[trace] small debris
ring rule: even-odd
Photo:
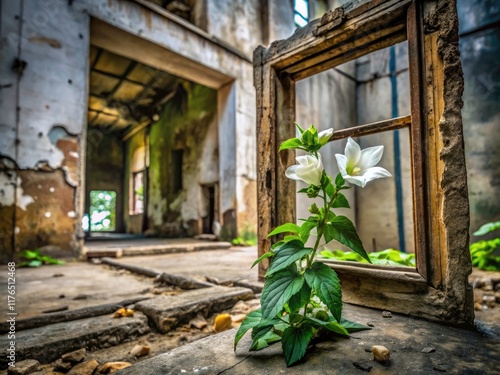
[[[52,275],[54,276],[52,277],[62,277],[65,275],[61,273],[57,273]]]
[[[483,309],[484,309],[482,304],[478,302],[475,302],[474,305],[474,310],[479,311],[483,311]]]
[[[230,328],[232,323],[231,315],[226,313],[222,314],[220,314],[216,316],[214,323],[214,331],[218,333],[226,330]]]
[[[365,352],[370,353],[372,352],[372,349],[369,347],[365,347],[364,350]]]
[[[367,326],[371,327],[375,327],[375,324],[373,322],[369,322],[368,321]]]
[[[237,314],[232,316],[232,322],[235,323],[240,323],[246,318],[247,314]]]
[[[81,362],[85,359],[86,355],[86,351],[85,347],[80,349],[72,352],[66,353],[61,356],[62,361],[65,362],[77,363]]]
[[[53,363],[54,371],[62,372],[65,373],[71,369],[72,365],[70,362],[65,362],[60,358]]]
[[[40,368],[40,363],[36,360],[32,359],[29,359],[18,362],[15,363],[15,367],[9,367],[8,372],[9,375],[24,375],[32,373],[36,371]]]
[[[357,368],[366,372],[370,372],[370,370],[374,367],[367,361],[355,361],[351,363]]]
[[[483,296],[483,303],[490,308],[494,308],[496,304],[496,297],[493,295],[488,295],[488,294]]]
[[[422,348],[422,353],[431,353],[435,352],[435,348],[433,347],[427,347],[423,349]]]
[[[60,300],[61,299],[65,298],[65,296],[66,295],[62,294],[60,295],[59,296]]]
[[[199,313],[196,317],[190,320],[189,325],[193,327],[198,329],[202,329],[208,325],[208,323],[204,316],[200,314]]]
[[[220,283],[220,280],[218,278],[214,277],[206,276],[205,278],[207,282],[217,285],[221,284]]]
[[[99,366],[99,363],[95,360],[92,360],[84,362],[78,364],[71,369],[67,374],[68,375],[89,375],[93,374],[94,370]]]
[[[388,311],[383,311],[382,313],[382,317],[385,318],[392,318],[392,313]]]
[[[492,291],[494,290],[493,283],[491,279],[485,279],[482,288],[485,291]]]
[[[97,374],[112,374],[116,372],[126,368],[132,366],[132,364],[128,362],[108,362],[104,364],[97,368],[96,373]]]
[[[249,312],[250,308],[246,302],[240,300],[235,304],[231,310],[231,313],[236,314],[246,314]]]
[[[389,349],[384,346],[378,345],[374,345],[371,349],[375,360],[382,363],[387,362],[390,358],[390,353]]]
[[[135,345],[131,351],[130,350],[130,354],[135,355],[133,356],[140,357],[149,354],[150,350],[150,346],[144,345]]]
[[[42,313],[52,313],[64,311],[68,310],[70,308],[67,306],[62,306],[51,309],[47,309],[49,310],[42,311]]]
[[[79,294],[72,299],[74,300],[84,300],[88,298],[88,296],[84,294]]]
[[[120,308],[114,313],[113,318],[129,317],[133,317],[134,315],[134,310],[125,308]]]

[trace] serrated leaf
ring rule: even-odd
[[[363,330],[371,330],[371,328],[367,326],[357,323],[350,321],[346,319],[342,318],[339,324],[349,332],[355,332]]]
[[[303,145],[301,140],[298,138],[294,138],[284,141],[280,146],[279,151],[286,150],[284,149],[298,148],[302,146]]]
[[[283,312],[284,305],[288,302],[290,298],[300,290],[304,282],[304,277],[298,273],[295,269],[287,268],[281,271],[280,271],[275,274],[265,282],[261,297],[261,307],[263,319],[267,320],[275,317],[279,313]]]
[[[318,327],[322,327],[330,331],[338,334],[344,336],[349,336],[349,332],[340,324],[334,320],[326,321],[322,321],[322,320],[310,317],[307,317],[307,320],[311,322],[311,324],[312,324]]]
[[[290,327],[286,329],[283,333],[282,338],[282,346],[287,366],[290,366],[298,361],[303,358],[306,352],[309,343],[313,335],[313,328],[311,324],[306,323],[298,327]]]
[[[267,252],[261,256],[255,261],[254,262],[251,267],[252,268],[259,263],[264,259],[271,257],[274,255],[273,252]]]
[[[290,223],[286,223],[284,224],[279,226],[269,233],[267,237],[268,238],[275,235],[288,232],[296,234],[300,234],[300,227],[296,224]]]
[[[341,318],[342,310],[342,294],[338,277],[334,270],[320,262],[314,262],[312,266],[306,269],[304,276],[307,283],[319,298],[329,309],[335,319],[339,322]]]
[[[269,277],[281,270],[284,269],[293,263],[304,257],[312,252],[314,250],[311,248],[304,248],[303,242],[297,241],[292,241],[279,248],[279,251],[275,252],[274,256],[269,268],[266,273],[265,277]],[[297,243],[300,243],[300,247],[297,246]]]
[[[253,339],[253,341],[250,347],[250,351],[257,351],[267,347],[271,344],[280,341],[281,337],[273,331],[273,326],[271,326],[268,331],[264,330],[260,331]]]
[[[290,310],[290,311],[294,312],[298,311],[308,303],[311,296],[311,289],[307,283],[304,283],[302,287],[299,292],[292,296],[288,302],[288,306]]]
[[[334,208],[351,208],[347,199],[341,192],[337,193],[337,197],[335,201],[332,206]]]
[[[325,227],[325,233],[326,233],[328,227],[328,234],[329,238],[334,239],[350,248],[355,252],[371,263],[370,259],[364,248],[362,243],[353,224],[347,217],[343,216],[335,216]],[[325,239],[329,243],[328,239],[325,234]]]
[[[258,309],[248,314],[241,324],[236,334],[234,342],[234,349],[235,351],[238,343],[248,330],[249,330],[257,326],[261,322],[262,318],[262,314],[260,309]]]

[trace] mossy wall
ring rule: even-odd
[[[164,105],[159,114],[160,118],[146,129],[131,137],[126,143],[125,171],[131,171],[131,160],[135,151],[144,146],[149,148],[147,175],[147,189],[146,226],[148,234],[169,237],[190,236],[200,233],[202,216],[207,214],[202,202],[204,201],[202,185],[218,183],[219,177],[217,110],[217,91],[188,81],[184,81],[176,87],[175,96]],[[176,190],[173,174],[175,168],[172,154],[173,150],[183,150],[182,163],[182,189]],[[135,233],[137,229],[136,215],[129,216],[129,199],[124,199],[126,231]],[[126,173],[124,187],[126,198],[130,195],[131,175]]]

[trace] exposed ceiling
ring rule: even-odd
[[[96,47],[91,46],[90,55],[90,62],[91,70],[90,77],[88,123],[90,127],[110,128],[123,134],[128,133],[134,127],[151,120],[159,107],[174,96],[180,85],[182,79],[159,70]]]

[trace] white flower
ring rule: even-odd
[[[296,161],[300,164],[291,166],[286,170],[285,174],[288,178],[296,180],[301,180],[309,184],[316,185],[320,185],[323,171],[323,166],[321,160],[321,156],[318,152],[318,159],[314,156],[309,154],[304,156],[300,156],[296,157]]]
[[[331,137],[333,134],[333,128],[329,128],[329,129],[322,131],[318,134],[319,142],[320,145],[325,145]]]
[[[370,181],[378,178],[391,177],[391,175],[386,169],[374,166],[381,160],[383,154],[384,146],[379,146],[371,147],[361,150],[358,144],[349,136],[345,150],[345,155],[337,154],[335,155],[341,175],[349,183],[363,187]]]

